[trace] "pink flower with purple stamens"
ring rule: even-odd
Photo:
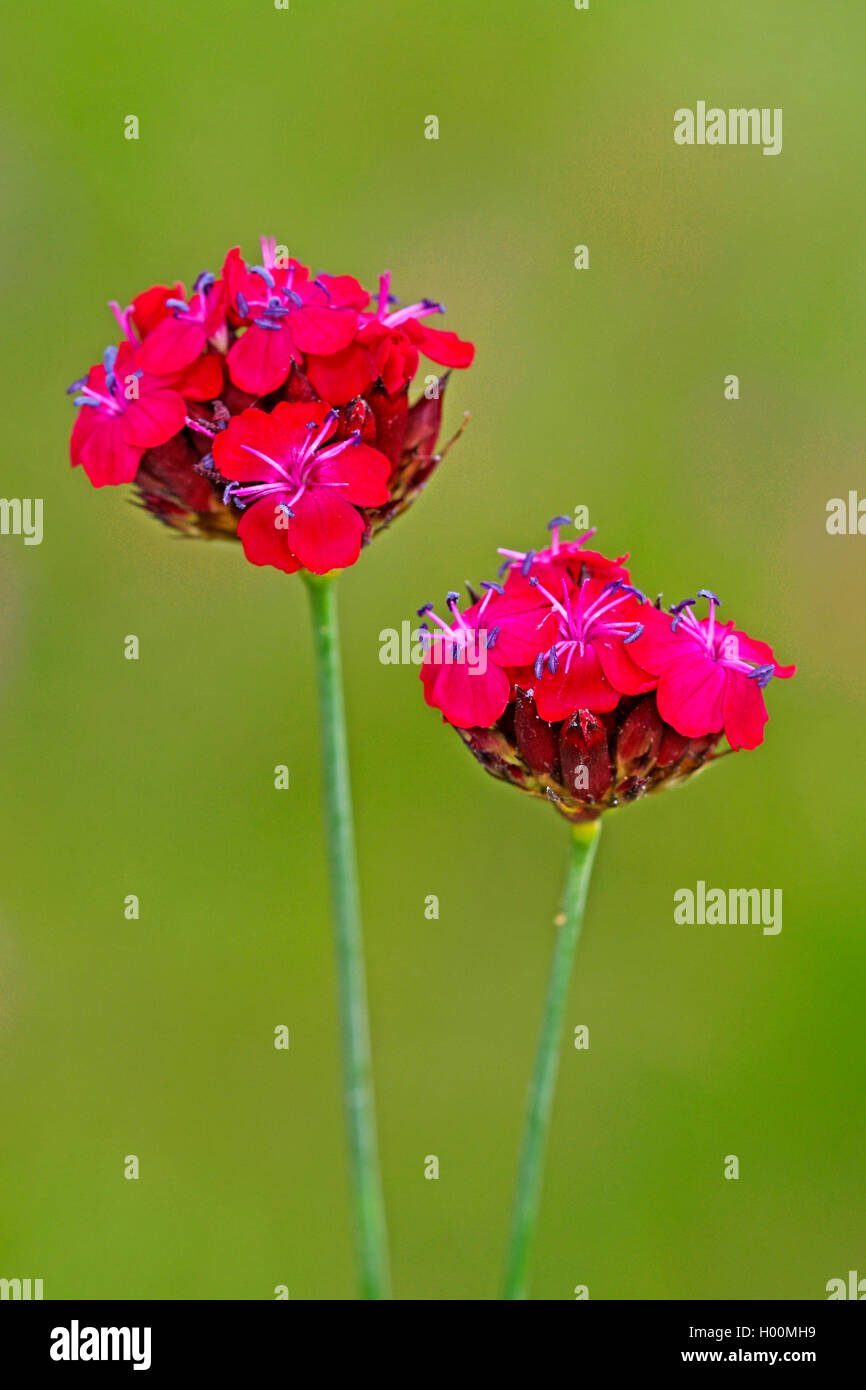
[[[699,620],[692,610],[697,600],[689,598],[671,608],[671,616],[653,609],[641,636],[635,643],[635,654],[639,662],[658,677],[658,707],[663,719],[684,736],[695,737],[723,730],[732,748],[754,749],[762,742],[767,715],[762,691],[772,677],[790,678],[797,668],[778,665],[769,646],[735,629],[733,622],[719,623],[715,613],[721,601],[707,589],[697,593],[708,600],[709,615]]]
[[[511,697],[511,679],[503,670],[531,662],[553,637],[557,619],[531,582],[515,571],[504,585],[494,581],[482,581],[483,597],[472,595],[475,601],[462,614],[458,607],[458,593],[451,591],[446,601],[452,617],[451,625],[435,614],[430,603],[418,612],[429,616],[439,630],[429,633],[421,674],[427,703],[440,709],[453,726],[465,728],[497,721]]]
[[[573,524],[569,516],[556,516],[547,525],[552,537],[550,546],[542,550],[519,551],[500,547],[498,554],[504,557],[499,574],[518,568],[523,575],[535,577],[549,588],[561,583],[561,572],[564,571],[577,583],[588,575],[610,581],[620,578],[627,586],[630,582],[630,573],[623,563],[628,557],[627,553],[613,560],[596,551],[585,549],[585,542],[596,534],[596,528],[592,528],[573,540],[563,541],[560,537],[561,528]]]
[[[402,392],[417,370],[420,352],[437,364],[453,368],[466,368],[472,364],[475,346],[462,340],[453,332],[434,329],[420,322],[422,318],[445,311],[443,305],[427,299],[401,308],[391,309],[390,272],[381,275],[376,313],[360,314],[355,339],[336,354],[325,356],[314,352],[307,364],[307,373],[318,393],[335,404],[343,404],[367,391],[377,381],[390,397]]]
[[[358,319],[358,306],[369,303],[369,295],[352,276],[309,278],[309,269],[296,260],[278,261],[274,240],[262,238],[263,264],[240,273],[236,268],[229,276],[232,311],[244,330],[228,354],[228,371],[234,383],[248,393],[261,396],[277,389],[285,382],[294,363],[303,363],[306,354],[331,355],[347,347],[355,335]]]
[[[517,673],[516,683],[533,694],[540,716],[547,721],[562,720],[579,708],[601,712],[615,708],[622,695],[636,695],[652,689],[656,680],[632,658],[628,648],[642,634],[641,609],[645,596],[619,578],[608,582],[588,574],[576,586],[563,572],[558,594],[547,589],[536,577],[529,580],[547,600],[558,621],[558,631],[548,651],[539,655],[531,672]]]
[[[186,403],[178,390],[168,388],[164,382],[140,371],[135,347],[129,343],[122,343],[119,348],[107,348],[103,364],[92,367],[85,381],[76,383],[69,391],[76,391],[75,402],[80,408],[71,436],[70,453],[72,466],[81,465],[95,487],[133,482],[145,449],[163,444],[183,428],[186,418]]]
[[[489,601],[501,586],[490,584],[485,597],[461,615],[458,607],[459,595],[452,591],[446,599],[453,620],[451,625],[434,613],[432,603],[418,610],[420,616],[429,617],[438,629],[428,633],[421,674],[427,704],[440,709],[451,724],[459,728],[491,725],[502,715],[510,699],[511,681],[494,657],[497,632],[486,627],[486,610]]]
[[[227,297],[224,281],[216,279],[210,272],[203,272],[196,281],[188,304],[182,297],[167,296],[163,302],[163,314],[144,336],[140,351],[140,361],[143,368],[156,375],[168,376],[184,370],[206,351],[209,345],[224,353],[228,348]]]
[[[333,442],[339,416],[325,402],[282,403],[269,414],[253,407],[242,412],[213,441],[213,459],[220,476],[230,480],[224,498],[244,510],[237,530],[248,559],[258,565],[271,565],[290,573],[302,568],[318,574],[352,565],[358,557],[366,525],[358,507],[375,507],[387,501],[390,464],[379,451],[361,442],[358,436]]]

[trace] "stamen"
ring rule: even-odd
[[[137,341],[131,329],[131,325],[132,306],[128,306],[123,310],[117,301],[109,301],[109,307],[112,311],[126,339],[137,346]]]
[[[755,679],[760,688],[764,689],[774,674],[774,669],[772,665],[763,665],[755,668],[748,673],[748,678]]]
[[[212,439],[216,437],[216,431],[211,430],[201,422],[188,414],[185,419],[186,426],[201,434],[208,436]]]
[[[623,639],[623,645],[627,645],[635,641],[644,634],[644,625],[640,623],[636,623],[635,626],[630,635]]]
[[[387,309],[389,301],[390,277],[390,271],[386,271],[379,276],[378,312],[377,317],[383,317]]]
[[[259,276],[265,283],[271,289],[275,288],[275,280],[269,270],[262,266],[251,266],[250,273]]]

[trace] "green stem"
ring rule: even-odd
[[[544,1153],[550,1122],[563,1030],[564,1013],[577,943],[579,938],[593,862],[597,847],[601,821],[597,820],[572,827],[571,853],[555,943],[534,1070],[529,1089],[513,1210],[504,1295],[505,1299],[517,1300],[526,1298],[529,1260],[538,1212]]]
[[[351,1196],[360,1271],[361,1296],[366,1299],[390,1299],[390,1284],[385,1217],[379,1166],[363,950],[336,601],[333,576],[308,576],[307,580],[313,623],[321,729],[328,850],[334,916],[340,1033]]]

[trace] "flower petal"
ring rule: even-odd
[[[275,390],[286,381],[295,354],[292,336],[284,326],[275,330],[263,329],[253,324],[244,331],[229,352],[227,360],[229,374],[233,382],[242,390],[254,395],[263,395]]]
[[[238,526],[238,536],[242,542],[246,558],[253,564],[273,566],[287,573],[293,573],[300,569],[300,563],[289,548],[285,523],[285,514],[278,511],[278,499],[266,498],[255,503],[245,511]]]
[[[437,642],[431,650],[422,669],[426,702],[441,711],[452,725],[459,728],[491,727],[505,710],[510,694],[510,683],[503,670],[489,662],[484,672],[469,665],[465,659],[437,664],[432,655],[442,644]]]
[[[655,688],[657,681],[657,677],[647,672],[633,660],[630,654],[630,645],[626,646],[621,640],[606,638],[598,638],[593,644],[600,661],[604,675],[611,684],[623,695],[633,695],[645,693]]]
[[[684,655],[665,669],[659,681],[657,700],[661,717],[678,732],[692,738],[719,731],[723,727],[726,669],[713,659],[698,655]]]
[[[591,645],[585,645],[583,655],[575,644],[569,648],[559,650],[557,670],[552,674],[546,665],[542,677],[532,683],[536,706],[541,717],[550,722],[567,718],[580,709],[602,712],[615,708],[619,701],[619,692],[606,680],[598,657]]]
[[[168,389],[160,389],[144,393],[136,400],[130,402],[121,416],[123,437],[126,442],[141,449],[152,447],[164,443],[183,428],[186,420],[186,405],[178,392]]]
[[[419,349],[426,357],[439,364],[454,368],[468,368],[474,359],[475,349],[472,343],[462,340],[454,332],[433,329],[419,323],[420,335],[413,335]]]
[[[334,457],[315,463],[311,472],[311,481],[320,485],[337,487],[341,498],[356,505],[374,507],[381,506],[389,501],[390,495],[387,484],[391,469],[389,461],[380,451],[362,443],[350,445]]]
[[[732,748],[752,749],[760,745],[763,740],[763,730],[768,718],[762,691],[756,680],[742,673],[728,671],[724,702],[724,725],[726,737]]]
[[[334,569],[350,567],[358,559],[365,525],[360,513],[348,502],[339,497],[333,488],[312,486],[307,488],[301,497],[292,503],[294,514],[288,521],[287,536],[289,546],[304,567],[316,574],[324,574]]]
[[[79,460],[92,484],[96,487],[128,483],[134,480],[143,448],[135,446],[124,438],[123,417],[118,415],[110,419],[100,420],[98,427],[91,430],[79,453]]]
[[[207,341],[206,332],[203,324],[183,318],[176,318],[172,314],[161,320],[145,338],[139,350],[138,360],[141,367],[147,372],[157,375],[167,376],[180,372],[197,358],[204,351]]]
[[[290,314],[291,333],[297,346],[302,352],[325,356],[338,352],[347,347],[354,337],[357,324],[357,313],[351,309],[335,309],[315,307],[301,307]]]
[[[254,407],[250,407],[231,419],[227,428],[215,437],[213,445],[214,462],[219,473],[225,478],[241,482],[276,481],[286,476],[280,471],[279,462],[285,446],[285,431],[281,429],[274,416]]]

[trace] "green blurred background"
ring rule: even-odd
[[[379,633],[466,579],[492,575],[497,545],[539,545],[549,516],[585,503],[607,552],[631,551],[636,581],[670,600],[710,585],[730,615],[800,668],[795,682],[770,686],[767,742],[679,790],[612,816],[606,824],[567,1021],[590,1026],[589,1052],[563,1049],[532,1295],[567,1300],[579,1282],[596,1298],[824,1298],[827,1279],[866,1268],[863,1185],[863,569],[864,539],[825,534],[826,501],[862,484],[864,250],[863,5],[754,0],[726,3],[459,3],[234,0],[222,5],[55,3],[5,13],[2,55],[4,366],[3,495],[45,497],[45,543],[0,538],[2,670],[0,749],[6,811],[0,849],[0,1276],[44,1277],[46,1297],[199,1298],[353,1298],[310,639],[302,584],[245,563],[238,547],[177,539],[67,465],[72,409],[62,393],[115,336],[106,300],[213,267],[236,241],[255,259],[259,233],[273,233],[304,261],[372,283],[387,266],[404,301],[426,293],[448,303],[445,326],[477,341],[477,366],[451,380],[446,430],[472,409],[470,428],[413,511],[340,584],[383,1161],[398,1298],[496,1298],[523,1102],[540,1013],[568,832],[552,811],[486,778],[422,699],[415,669],[379,664]],[[697,103],[784,108],[784,152],[675,146],[673,110]],[[673,891],[696,883],[783,888],[784,928],[675,926]],[[273,766],[290,765],[291,791],[273,790]],[[290,1052],[274,1051],[273,1027],[290,1026]],[[725,374],[740,375],[740,401],[723,399]],[[140,1181],[122,1178],[127,1153],[140,1156]],[[128,633],[140,636],[141,660],[122,659]],[[128,893],[141,896],[141,920],[123,919]],[[740,1181],[723,1180],[726,1154],[739,1155]],[[140,141],[123,139],[125,115],[139,115]],[[576,244],[590,246],[590,270],[572,268]],[[426,1155],[439,1156],[440,1180],[424,1180]],[[424,139],[426,115],[439,116],[440,140]],[[441,917],[425,920],[424,897],[436,893]]]

